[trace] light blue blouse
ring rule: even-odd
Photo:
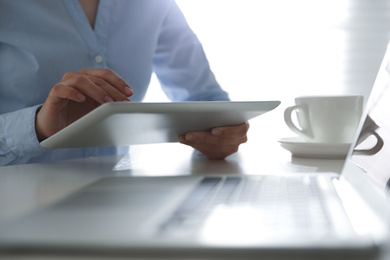
[[[46,150],[40,146],[35,134],[34,121],[36,110],[45,100],[50,90],[62,77],[67,71],[77,71],[83,68],[108,68],[113,70],[126,80],[135,91],[131,99],[140,102],[144,97],[150,81],[151,73],[155,72],[166,95],[173,101],[208,100],[228,100],[228,95],[219,87],[210,69],[202,47],[197,38],[188,26],[179,8],[173,0],[100,0],[94,31],[90,26],[78,0],[0,0],[0,165],[40,162],[83,157],[114,154],[124,150],[116,147]]]

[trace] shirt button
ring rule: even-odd
[[[94,58],[95,62],[99,64],[103,62],[103,57],[100,55],[96,55]]]

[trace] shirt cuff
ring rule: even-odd
[[[40,145],[36,135],[35,128],[35,120],[36,112],[42,105],[38,105],[33,107],[29,107],[24,109],[9,113],[7,115],[5,119],[4,134],[5,139],[10,151],[15,154],[19,156],[35,156],[47,150]]]

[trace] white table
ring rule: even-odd
[[[266,174],[277,174],[286,173],[293,174],[299,172],[341,172],[343,160],[293,158],[289,152],[283,149],[277,141],[280,138],[290,134],[287,128],[283,123],[281,114],[285,108],[282,107],[268,114],[252,120],[248,136],[249,141],[241,146],[239,152],[229,157],[225,160],[213,161],[204,157],[189,147],[176,143],[132,146],[128,155],[121,157],[116,156],[82,159],[45,164],[36,164],[0,167],[0,222],[4,222],[59,200],[87,185],[103,177],[113,175],[152,176],[179,175],[195,175],[213,173]]]

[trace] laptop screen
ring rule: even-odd
[[[390,105],[390,50],[388,46],[388,49],[379,72],[367,104],[367,115],[354,152],[352,156],[352,160],[366,171],[370,178],[388,195],[390,190]]]

